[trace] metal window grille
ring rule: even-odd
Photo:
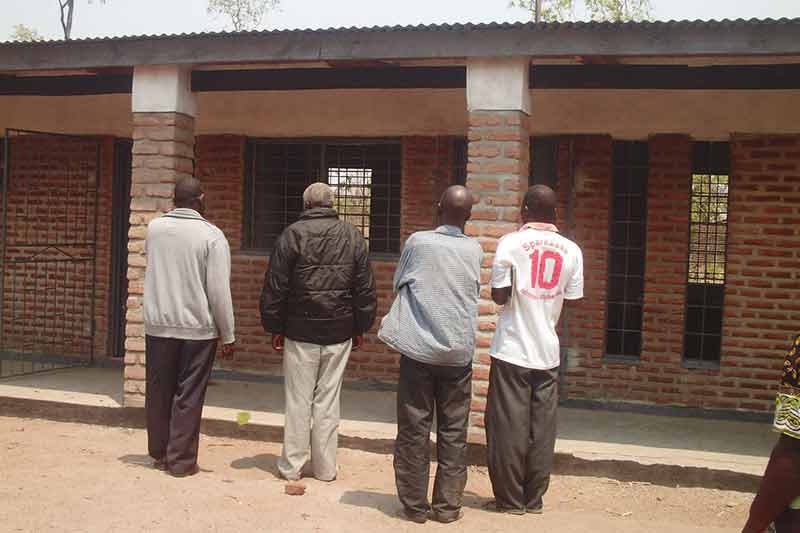
[[[454,184],[465,186],[467,178],[468,150],[468,142],[466,137],[454,137],[452,140],[453,160],[452,175]]]
[[[298,219],[303,209],[302,194],[307,186],[318,181],[328,182],[336,193],[335,206],[341,217],[361,230],[372,252],[383,253],[398,253],[400,246],[401,156],[400,143],[392,141],[335,142],[251,140],[248,144],[248,174],[246,182],[245,237],[246,248],[269,251],[283,230]]]
[[[611,357],[638,358],[641,352],[645,261],[645,250],[647,215],[648,166],[649,160],[647,142],[616,141],[614,145],[613,172],[613,184],[611,204],[609,251],[609,277],[607,301],[606,345],[605,354]]]
[[[730,162],[730,147],[727,143],[697,142],[693,144],[693,172],[691,182],[690,220],[684,345],[684,359],[693,363],[719,364],[721,352],[722,324],[726,267],[727,232]]]
[[[544,184],[556,191],[558,183],[558,155],[560,138],[557,136],[543,136],[539,137],[532,137],[530,141],[530,170],[529,185]]]

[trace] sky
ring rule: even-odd
[[[286,29],[354,26],[427,24],[451,22],[508,22],[529,20],[530,14],[520,9],[510,7],[508,0],[282,0],[281,7],[265,19],[264,29]],[[207,0],[110,0],[104,5],[97,0],[77,0],[72,38],[89,37],[213,31],[225,29],[226,20],[209,16],[206,11]],[[758,18],[800,17],[800,0],[651,0],[654,18],[658,20],[687,19]],[[0,0],[0,41],[9,38],[15,24],[24,24],[35,29],[48,39],[62,38],[59,16],[58,0]]]

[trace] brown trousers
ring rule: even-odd
[[[558,402],[558,368],[550,370],[533,370],[492,358],[485,421],[487,441],[488,467],[493,490],[498,508],[523,511],[541,509],[542,499],[549,486],[556,436],[556,414]]]
[[[193,469],[197,463],[201,417],[207,387],[213,365],[218,340],[196,341],[146,336],[146,413],[149,456],[165,462],[169,471],[176,474],[183,474]]]
[[[397,411],[398,431],[394,454],[394,466],[398,496],[407,513],[418,516],[425,516],[431,508],[442,519],[456,518],[462,505],[462,498],[467,479],[466,457],[468,424],[471,396],[472,367],[452,367],[422,363],[402,355],[400,363],[400,372],[397,397]],[[430,466],[430,434],[434,413],[437,421],[437,467],[431,507],[427,500]]]

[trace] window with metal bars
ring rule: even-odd
[[[613,175],[609,240],[609,277],[607,299],[605,355],[612,358],[639,358],[641,353],[647,211],[648,169],[648,142],[615,141],[613,148]]]
[[[692,146],[692,164],[689,244],[684,342],[684,359],[687,363],[714,366],[719,363],[721,350],[724,292],[726,276],[727,227],[730,167],[730,145],[723,142],[695,142]]]
[[[467,177],[468,151],[468,141],[466,137],[452,137],[453,162],[452,175],[454,185],[455,184],[465,186]]]
[[[552,189],[557,191],[558,181],[558,155],[560,138],[557,136],[541,136],[530,138],[530,170],[529,185],[541,184],[546,185]]]
[[[303,210],[302,194],[309,184],[320,181],[328,183],[335,191],[335,206],[341,217],[360,229],[368,243],[371,253],[398,253],[400,248],[401,150],[399,142],[391,140],[316,141],[296,140],[254,140],[249,140],[247,148],[246,202],[244,216],[244,247],[251,250],[270,250],[283,230],[298,219]]]

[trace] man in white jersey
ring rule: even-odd
[[[500,315],[490,352],[492,359],[487,402],[486,425],[489,472],[495,498],[490,507],[498,511],[514,514],[542,513],[542,497],[548,488],[556,435],[556,412],[558,400],[558,369],[560,362],[559,340],[555,330],[564,301],[583,298],[583,263],[581,250],[575,243],[560,235],[554,223],[557,198],[553,190],[543,185],[534,185],[526,192],[521,209],[522,228],[502,238],[495,254],[492,271],[492,299],[499,305],[505,306]]]

